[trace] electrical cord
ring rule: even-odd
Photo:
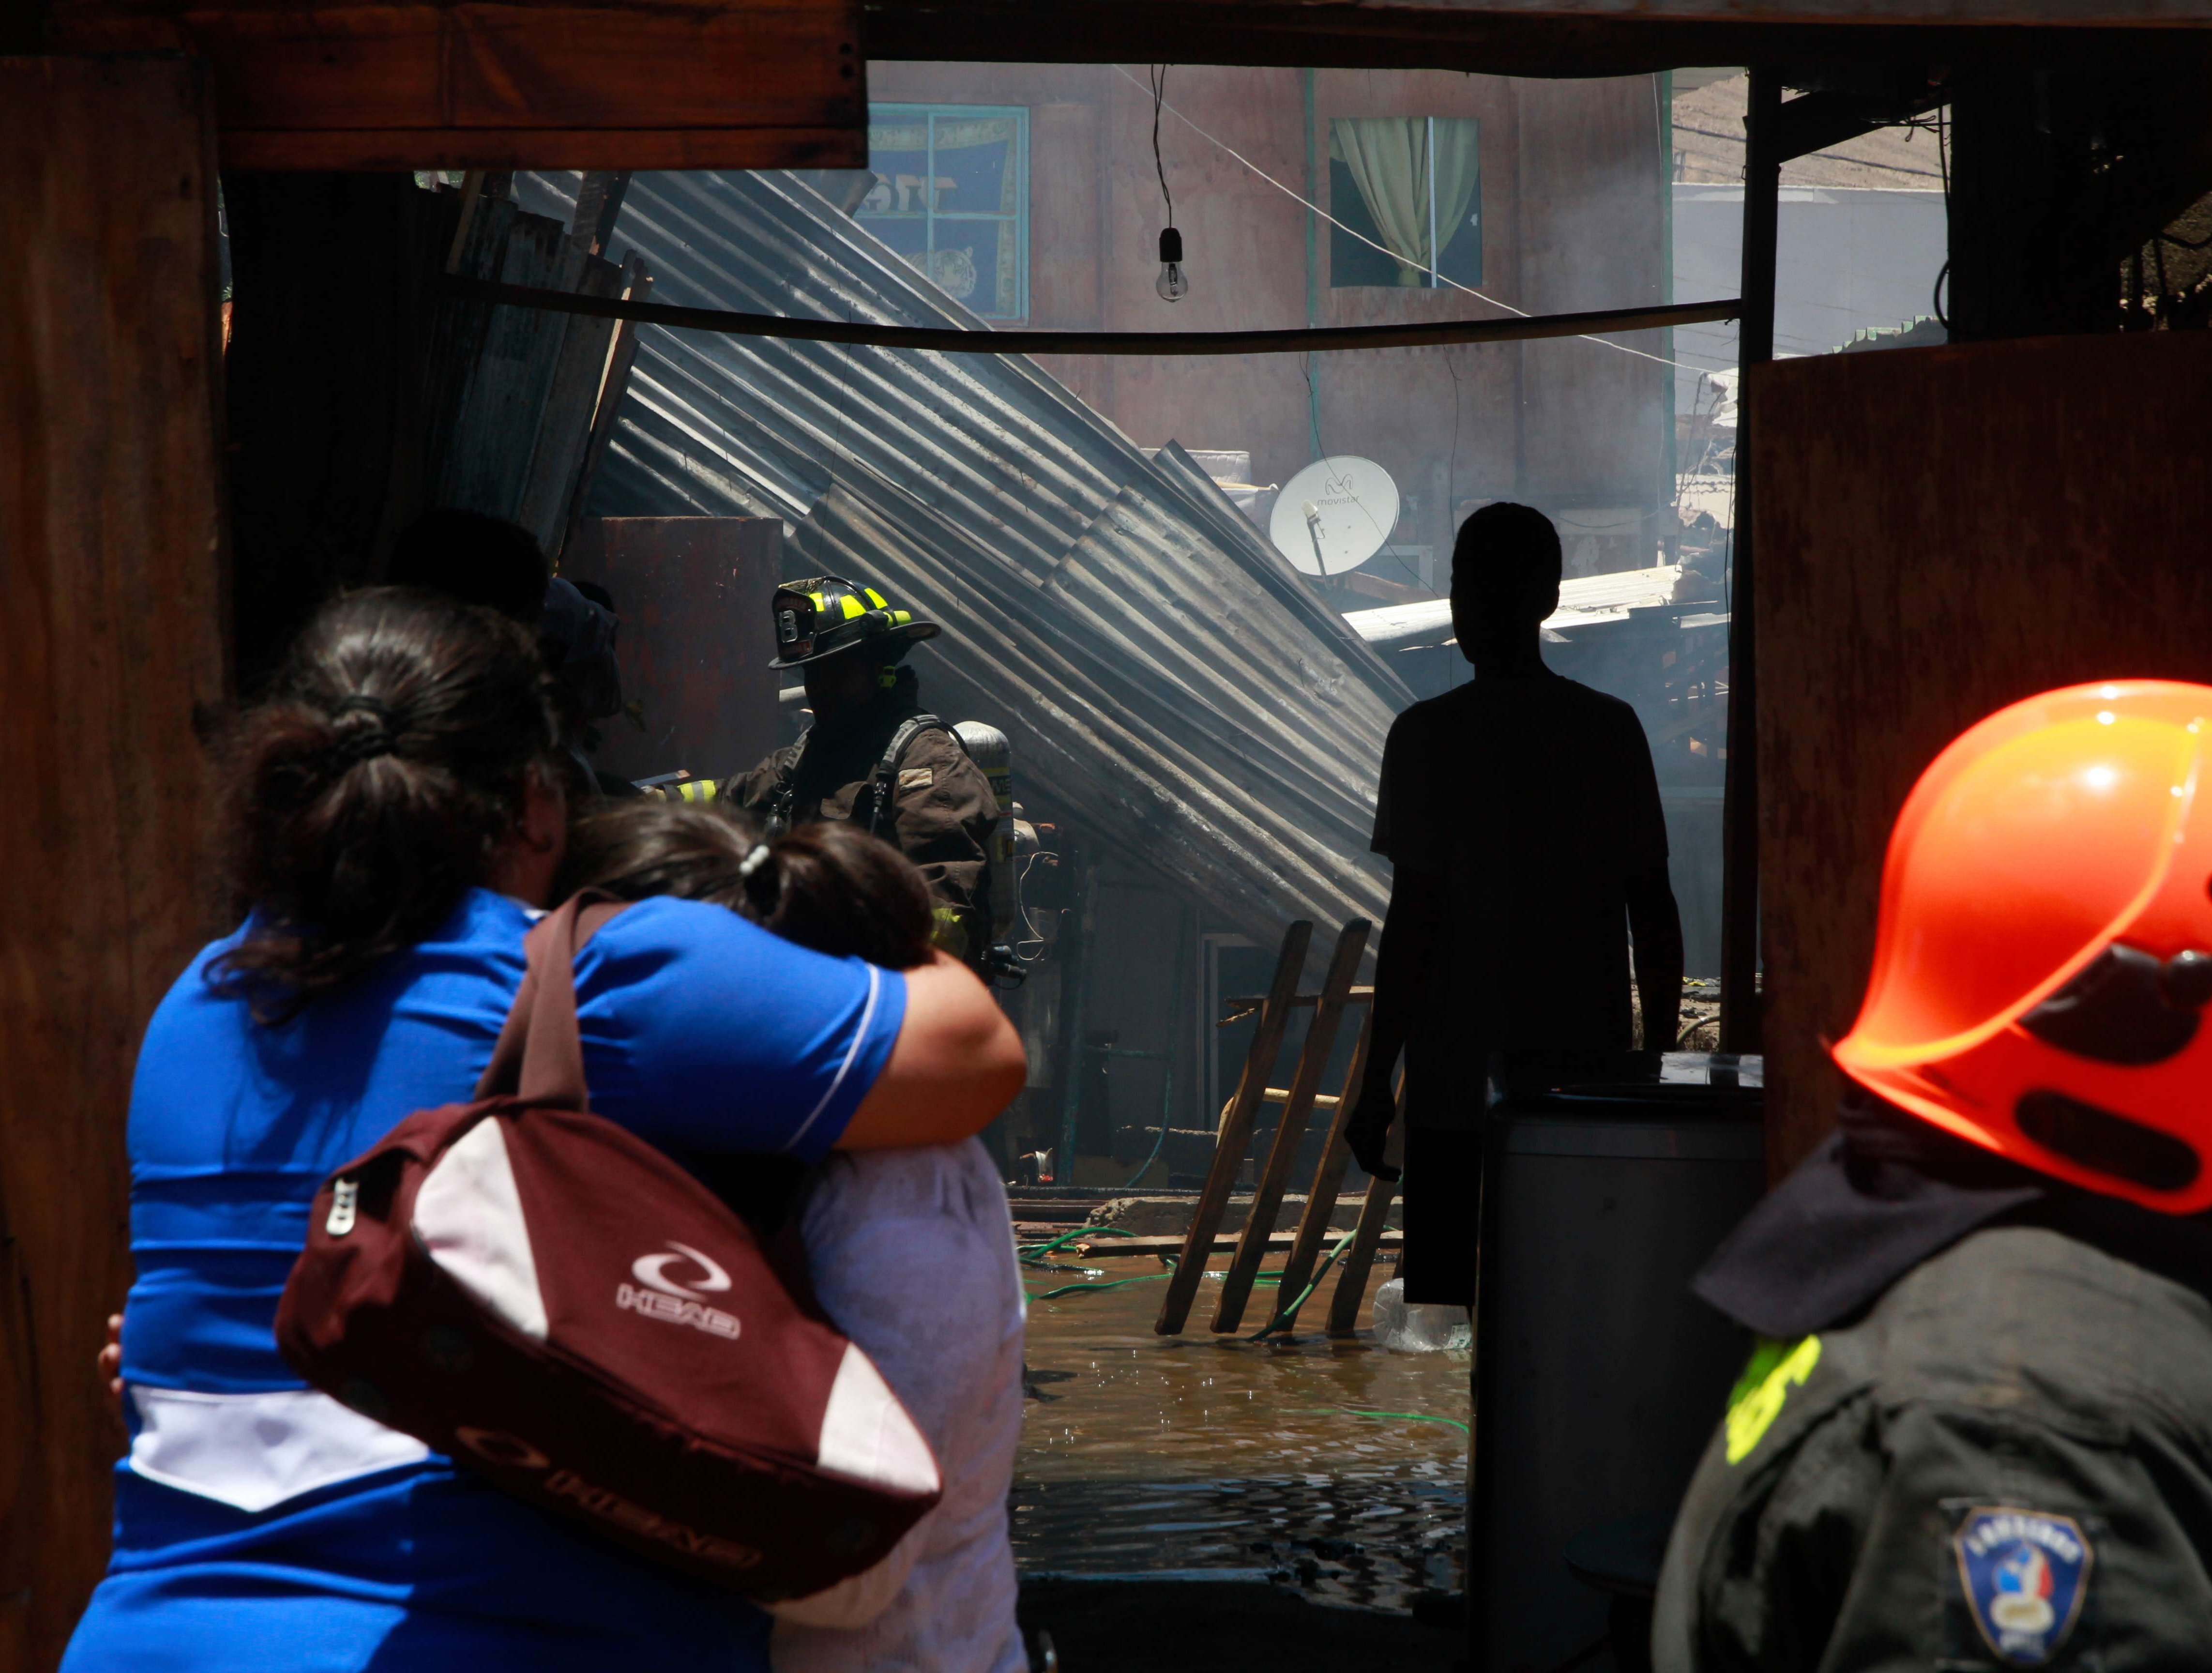
[[[1152,141],[1157,170],[1166,210],[1167,222],[1171,227],[1174,223],[1171,192],[1165,175],[1160,141],[1160,118],[1164,102],[1164,88],[1168,65],[1147,65],[1153,101]]]

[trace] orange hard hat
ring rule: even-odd
[[[2212,1027],[2203,1025],[2212,992],[2212,793],[2203,781],[2212,736],[2212,686],[2136,679],[2059,689],[2008,707],[1969,729],[1939,756],[1916,784],[1894,827],[1884,872],[1872,978],[1859,1019],[1833,1054],[1844,1074],[1880,1097],[1949,1133],[2051,1176],[2175,1215],[2212,1208]]]

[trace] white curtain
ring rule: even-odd
[[[1397,262],[1400,285],[1425,286],[1434,256],[1430,249],[1431,178],[1434,184],[1434,228],[1438,246],[1447,246],[1467,215],[1478,180],[1477,122],[1465,119],[1381,118],[1332,119],[1330,155],[1345,164],[1385,245]]]

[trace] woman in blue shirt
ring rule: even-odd
[[[130,1116],[135,1280],[125,1309],[122,1369],[132,1445],[117,1472],[115,1554],[64,1662],[69,1673],[130,1670],[573,1670],[647,1667],[767,1673],[764,1615],[501,1495],[442,1457],[305,1387],[276,1352],[271,1322],[319,1180],[412,1110],[470,1098],[521,977],[524,935],[550,889],[566,833],[556,728],[533,646],[509,623],[424,595],[380,589],[333,603],[301,636],[272,698],[249,721],[234,770],[235,873],[247,921],[198,955],[156,1010],[141,1049]],[[947,958],[902,974],[804,951],[715,906],[661,899],[636,904],[594,936],[575,964],[579,1010],[593,1109],[679,1156],[738,1152],[820,1159],[830,1151],[950,1141],[977,1131],[1023,1083],[1019,1041],[980,983]]]

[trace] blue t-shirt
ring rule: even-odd
[[[504,1496],[416,1444],[306,1390],[276,1348],[273,1317],[320,1180],[414,1110],[471,1098],[521,979],[530,913],[509,898],[474,890],[431,937],[279,1026],[255,1024],[244,999],[216,991],[205,972],[239,936],[204,948],[156,1009],[140,1053],[130,1116],[134,1262],[123,1341],[134,1451],[118,1469],[115,1555],[64,1664],[71,1673],[118,1668],[314,1670],[668,1666],[766,1673],[766,1618],[739,1601],[685,1580]],[[714,905],[657,898],[635,904],[602,928],[575,961],[578,1010],[592,1109],[673,1153],[775,1153],[818,1161],[835,1142],[886,1062],[904,1017],[905,983],[899,975],[803,950]]]

